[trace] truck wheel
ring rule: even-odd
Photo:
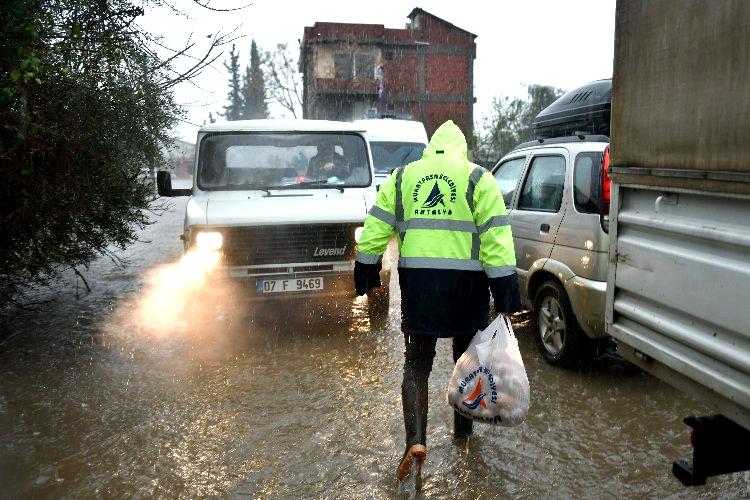
[[[550,280],[545,282],[539,287],[534,301],[533,314],[533,320],[536,342],[540,352],[546,361],[551,365],[565,367],[573,367],[591,358],[595,349],[595,342],[586,335],[581,328],[576,319],[565,291],[558,282]]]

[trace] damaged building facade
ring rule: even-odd
[[[467,135],[472,133],[473,115],[473,65],[476,52],[475,35],[417,7],[407,16],[410,20],[405,29],[389,29],[382,25],[317,22],[312,27],[305,27],[301,48],[299,68],[303,76],[303,114],[305,118],[342,120],[346,121],[374,116],[391,116],[422,121],[430,135],[444,120],[453,119]]]

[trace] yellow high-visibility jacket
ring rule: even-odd
[[[450,336],[472,333],[486,326],[490,286],[498,312],[511,312],[521,308],[512,236],[502,195],[495,179],[488,171],[468,161],[466,141],[461,131],[452,121],[447,121],[436,130],[421,159],[396,170],[380,188],[376,204],[368,214],[358,247],[356,261],[360,269],[380,265],[382,255],[395,232],[398,238],[399,258],[398,264],[402,298],[402,327],[406,332]]]

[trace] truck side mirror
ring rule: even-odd
[[[191,189],[172,189],[170,172],[166,171],[159,171],[157,174],[157,190],[159,195],[168,197],[183,196],[187,196],[191,195],[192,191]]]

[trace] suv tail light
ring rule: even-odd
[[[601,188],[600,197],[600,220],[602,228],[605,232],[608,232],[609,226],[609,218],[611,195],[611,182],[608,174],[608,170],[610,162],[609,145],[604,151],[602,160],[601,177],[600,184]]]

